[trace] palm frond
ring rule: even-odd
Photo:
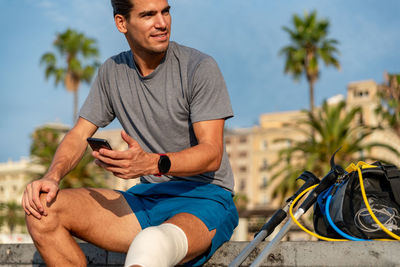
[[[279,55],[285,57],[285,62],[284,73],[291,75],[295,81],[298,81],[302,75],[305,75],[310,85],[310,109],[314,106],[313,99],[314,84],[318,79],[320,75],[319,66],[320,59],[328,66],[332,65],[340,70],[340,64],[335,55],[339,53],[336,47],[338,43],[335,39],[328,39],[327,37],[330,25],[329,20],[317,18],[317,13],[314,9],[311,13],[305,12],[302,18],[296,14],[293,15],[291,24],[292,28],[283,25],[282,29],[288,33],[291,43],[290,45],[286,46],[279,51]]]
[[[278,159],[269,170],[273,173],[271,176],[271,182],[277,179],[283,179],[281,184],[275,189],[274,195],[281,195],[288,196],[291,189],[295,190],[295,177],[305,170],[311,171],[316,175],[321,177],[329,171],[330,167],[329,159],[336,150],[341,147],[340,151],[337,155],[337,162],[346,166],[351,162],[362,160],[366,156],[372,159],[371,150],[377,148],[384,149],[397,157],[400,153],[393,147],[387,144],[378,142],[367,142],[368,137],[371,135],[376,127],[371,127],[364,125],[360,125],[357,120],[359,114],[361,114],[361,109],[357,107],[347,110],[345,101],[329,105],[325,100],[322,106],[316,113],[307,112],[307,120],[301,120],[299,123],[299,134],[303,136],[303,140],[292,140],[291,145],[279,151],[278,155]],[[286,137],[281,140],[288,140]]]

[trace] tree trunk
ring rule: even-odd
[[[76,122],[78,118],[77,119],[78,113],[78,90],[74,90],[73,93],[73,124],[75,124],[75,122]]]
[[[310,79],[308,80],[309,84],[309,98],[310,112],[313,116],[315,115],[314,110],[314,80],[312,79]],[[315,138],[315,130],[313,127],[311,130],[311,135],[314,140]]]
[[[310,65],[310,64],[314,58],[314,51],[311,49],[307,49],[307,51],[304,64],[306,77],[309,84],[309,100],[310,110],[311,114],[314,114],[314,84],[317,78],[318,73],[319,72],[315,70],[319,68],[313,69]]]
[[[314,113],[314,82],[312,79],[308,81],[309,83],[309,99],[310,111],[313,115]]]

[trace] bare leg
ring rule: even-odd
[[[60,190],[55,201],[46,206],[48,215],[43,217],[39,220],[32,216],[26,216],[27,226],[37,248],[48,266],[86,266],[86,257],[72,237],[73,235],[107,250],[122,252],[126,252],[134,237],[141,229],[140,225],[136,217],[122,195],[116,191],[105,189],[89,189],[82,188],[78,189],[70,189]],[[41,194],[42,203],[45,203],[45,194]]]

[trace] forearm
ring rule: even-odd
[[[85,151],[87,144],[83,141],[77,138],[73,132],[69,132],[64,138],[60,144],[54,156],[51,164],[47,172],[44,177],[53,179],[58,182],[70,171],[78,164],[82,157]]]
[[[224,150],[223,145],[223,136],[224,120],[220,119],[220,120],[205,121],[194,123],[193,128],[199,144],[176,153],[167,153],[171,161],[171,167],[168,174],[178,176],[187,176],[199,174],[207,172],[213,172],[219,170],[222,159]]]
[[[217,171],[219,168],[221,163],[223,151],[219,146],[211,145],[213,144],[203,143],[184,150],[179,152],[171,153],[166,153],[169,157],[171,161],[171,167],[168,173],[169,175],[180,176],[189,176],[209,172]]]
[[[96,126],[89,122],[81,118],[80,118],[74,128],[67,133],[58,147],[51,164],[47,172],[44,177],[52,179],[58,182],[76,166],[82,158],[87,147],[87,143],[86,138],[93,135],[97,128]]]

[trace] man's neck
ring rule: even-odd
[[[146,76],[150,75],[157,67],[161,62],[166,53],[166,52],[158,54],[140,53],[134,52],[132,49],[133,58],[137,67],[138,67],[140,74],[145,77]]]

